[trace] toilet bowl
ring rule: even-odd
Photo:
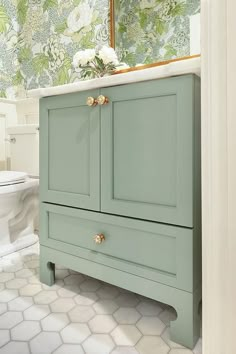
[[[38,217],[38,201],[39,179],[38,180],[39,172],[39,128],[37,124],[26,124],[22,125],[12,126],[7,128],[7,132],[8,138],[6,139],[7,149],[9,152],[9,158],[11,171],[0,171],[0,257],[29,246],[38,241],[38,237],[34,232]]]
[[[34,233],[34,222],[38,212],[38,198],[39,180],[30,178],[24,173],[12,171],[0,171],[0,257],[1,257],[31,245],[38,241],[38,237]]]

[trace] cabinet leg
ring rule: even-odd
[[[49,262],[48,260],[44,259],[43,255],[41,253],[40,258],[40,281],[45,284],[49,286],[53,285],[55,282],[55,267],[54,263]]]
[[[200,319],[199,306],[201,298],[201,290],[199,289],[193,294],[189,294],[190,296],[189,301],[184,303],[179,303],[176,307],[177,315],[177,319],[171,323],[170,333],[171,335],[171,340],[172,340],[188,348],[193,349],[200,335]]]

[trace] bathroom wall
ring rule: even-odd
[[[17,90],[17,86],[19,85],[19,79],[17,73],[19,69],[18,54],[17,48],[18,36],[18,21],[17,16],[16,1],[12,0],[1,0],[0,3],[0,98],[2,97],[15,98],[15,94]]]
[[[116,48],[122,61],[132,66],[138,63],[143,63],[147,64],[179,57],[187,56],[191,54],[190,45],[190,24],[192,16],[200,12],[200,0],[133,0],[125,1],[115,0],[115,23],[116,33],[115,38]],[[194,54],[199,54],[199,50],[198,52]]]
[[[39,124],[39,99],[27,98],[25,99],[17,100],[16,102],[16,106],[17,120],[18,124]]]
[[[21,72],[26,88],[30,89],[41,86],[50,86],[63,84],[75,81],[79,77],[72,66],[73,55],[80,49],[89,48],[93,48],[97,45],[103,45],[108,43],[108,0],[44,0],[29,0],[23,16],[19,20],[20,25],[19,40],[19,60],[21,64]]]
[[[0,170],[10,169],[10,148],[11,144],[9,141],[9,137],[7,133],[7,127],[14,126],[20,124],[39,124],[39,100],[37,99],[28,98],[19,100],[8,100],[4,98],[0,98]]]
[[[18,124],[17,118],[17,114],[16,105],[14,101],[12,101],[0,98],[0,170],[4,170],[8,168],[9,164],[9,143],[5,140],[8,138],[6,129],[10,126]]]
[[[25,96],[23,88],[27,89],[64,84],[75,81],[79,77],[72,65],[72,60],[74,55],[78,50],[86,48],[93,48],[98,45],[108,44],[108,14],[109,0],[19,0],[16,9],[15,0],[1,0],[2,4],[0,7],[0,31],[4,44],[4,50],[0,50],[0,60],[2,69],[0,79],[0,88],[1,96],[11,98],[19,97],[21,98]],[[18,25],[14,30],[10,18],[14,19],[14,25],[16,13],[18,16]],[[5,19],[3,23],[1,13]],[[16,61],[12,64],[13,59]]]
[[[72,67],[72,58],[76,51],[109,43],[108,18],[110,0],[1,0],[0,7],[0,96],[10,98],[25,98],[25,89],[58,85],[73,82],[79,79],[79,73]],[[200,0],[117,0],[124,9],[124,22],[127,23],[126,29],[127,33],[127,55],[122,56],[129,64],[133,64],[132,53],[135,51],[140,53],[140,58],[135,61],[147,62],[169,57],[190,55],[190,16],[200,11]],[[142,35],[144,30],[150,34],[148,38]],[[137,21],[133,24],[132,20],[138,13]]]

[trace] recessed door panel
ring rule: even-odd
[[[42,162],[40,166],[41,170],[42,196],[43,200],[68,205],[99,210],[100,202],[100,117],[99,107],[88,107],[85,102],[88,95],[98,96],[97,92],[81,93],[42,99],[41,106],[42,111],[40,125],[40,145],[42,158]],[[47,158],[47,165],[45,162]]]
[[[49,133],[50,137],[49,142],[49,159],[50,163],[49,172],[49,190],[57,190],[90,196],[90,190],[90,119],[88,110],[86,106],[81,107],[77,107],[57,109],[53,109],[49,111]],[[69,171],[66,177],[65,179],[66,171]],[[60,132],[59,134],[55,132]]]
[[[113,164],[114,199],[140,203],[166,205],[172,207],[176,207],[176,146],[177,142],[176,129],[176,114],[177,102],[176,95],[165,95],[165,96],[146,98],[135,100],[115,102],[113,109],[113,148],[114,166]]]
[[[193,131],[194,109],[193,99],[194,95],[194,75],[190,75],[181,77],[151,81],[110,88],[102,90],[103,95],[108,96],[110,103],[102,108],[101,139],[102,153],[101,158],[102,174],[101,187],[101,210],[108,213],[130,216],[131,217],[191,227],[193,226]]]

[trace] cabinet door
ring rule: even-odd
[[[109,104],[102,107],[101,136],[101,210],[105,212],[166,223],[193,227],[193,131],[194,109],[194,82],[195,78],[192,74],[185,76],[139,83],[105,89],[101,92],[109,98]]]
[[[96,97],[100,94],[98,90],[45,98],[41,99],[40,104],[40,183],[41,187],[40,192],[42,202],[43,201],[95,210],[100,210],[100,111],[99,107],[90,107],[86,105],[86,100],[88,96]]]

